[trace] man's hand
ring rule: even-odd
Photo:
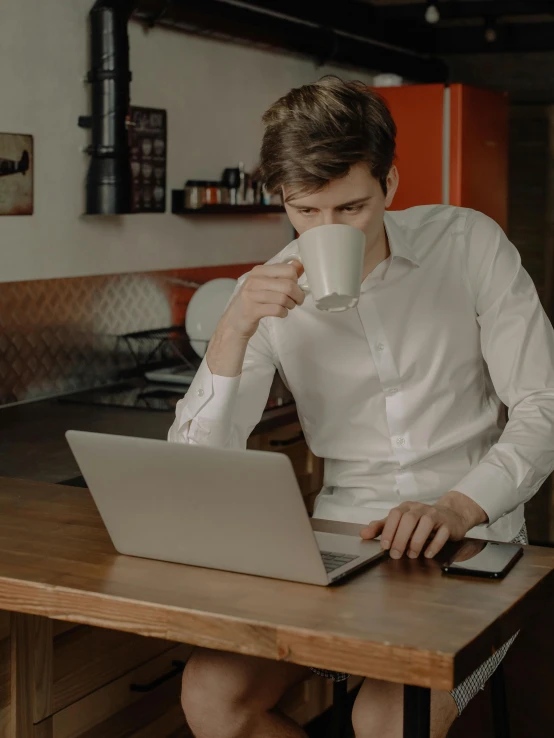
[[[219,331],[227,329],[233,331],[239,338],[248,340],[255,332],[261,319],[265,317],[276,317],[283,318],[287,316],[288,312],[304,302],[305,294],[298,285],[298,278],[303,272],[303,266],[297,260],[287,264],[277,264],[258,266],[254,267],[227,308],[217,329]]]
[[[220,320],[209,345],[206,355],[208,366],[212,374],[230,377],[240,376],[249,340],[257,330],[260,320],[266,317],[286,318],[288,312],[304,302],[305,294],[298,285],[298,278],[303,272],[303,265],[295,260],[288,264],[274,264],[254,267],[228,306]]]
[[[390,511],[386,519],[375,521],[361,531],[362,539],[372,539],[381,534],[381,544],[383,549],[390,549],[391,558],[400,558],[406,551],[409,558],[417,558],[425,546],[425,557],[432,558],[441,550],[448,540],[460,541],[472,527],[487,521],[486,514],[479,505],[465,495],[452,490],[432,505],[414,502],[406,502]]]

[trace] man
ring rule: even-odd
[[[261,157],[261,172],[270,192],[282,192],[288,217],[298,234],[321,224],[344,223],[362,230],[367,235],[363,280],[358,307],[337,315],[318,311],[297,285],[302,265],[269,262],[246,275],[219,324],[197,376],[177,410],[169,441],[243,447],[262,414],[276,368],[294,395],[305,436],[312,452],[325,459],[325,485],[316,503],[314,516],[367,524],[362,537],[378,536],[393,558],[436,555],[448,539],[461,540],[467,533],[479,538],[526,541],[523,507],[554,467],[554,333],[516,250],[493,220],[475,211],[445,206],[420,207],[388,214],[399,181],[394,157],[396,127],[383,101],[361,84],[328,78],[292,91],[267,110]],[[275,709],[285,691],[311,674],[308,668],[208,650],[196,650],[184,672],[182,702],[189,723],[196,738],[301,738],[305,733]],[[354,705],[353,720],[357,738],[399,738],[402,733],[402,687],[366,678]],[[506,652],[509,642],[454,692],[432,693],[432,736],[443,738],[457,715],[485,683]],[[293,259],[296,252],[294,242],[283,251]],[[336,680],[346,675],[317,672]],[[502,404],[510,408],[507,425]]]

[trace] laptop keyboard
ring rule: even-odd
[[[326,571],[328,574],[359,557],[356,555],[352,555],[340,553],[324,551],[320,551],[325,567]]]

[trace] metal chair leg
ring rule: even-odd
[[[329,738],[347,738],[347,726],[349,725],[348,704],[348,681],[344,680],[339,682],[334,682],[333,687],[333,704]]]
[[[509,719],[506,695],[504,667],[501,662],[491,677],[492,715],[493,713],[494,738],[509,738]]]
[[[406,685],[404,687],[404,705],[403,734],[404,738],[429,738],[430,734],[430,689]]]

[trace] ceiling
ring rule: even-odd
[[[452,79],[452,57],[470,60],[484,55],[502,64],[502,59],[516,55],[522,59],[531,53],[554,51],[554,0],[406,0],[342,0],[335,2],[320,0],[135,0],[135,18],[149,25],[160,24],[184,31],[252,44],[264,48],[277,48],[310,56],[320,64],[335,62],[361,68],[394,72],[413,81],[444,82]],[[432,3],[438,12],[437,22],[431,24],[426,10]]]
[[[429,53],[446,54],[461,53],[459,54],[548,51],[554,50],[554,0],[437,0],[433,3],[437,9],[440,19],[432,25],[426,21],[425,12],[429,3],[425,0],[354,0],[354,5],[365,9],[370,8],[375,14],[376,21],[384,27],[383,36],[408,48]]]
[[[247,5],[281,12],[354,33],[427,54],[522,52],[554,50],[554,0],[435,0],[434,4],[440,17],[437,23],[427,23],[426,12],[430,0],[343,0],[339,3],[314,2],[310,0],[243,0]]]

